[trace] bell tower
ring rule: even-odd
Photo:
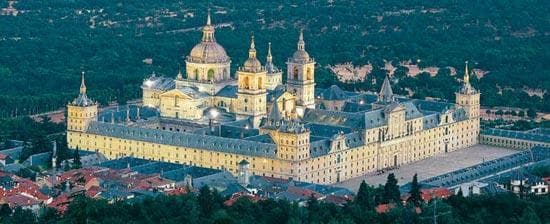
[[[475,119],[479,120],[480,100],[480,93],[470,85],[469,76],[468,62],[466,60],[465,65],[465,71],[463,79],[463,84],[460,90],[456,94],[456,104],[464,107],[469,118],[470,119]]]
[[[309,54],[305,50],[305,43],[303,37],[303,31],[301,31],[297,45],[297,49],[291,58],[287,62],[287,91],[288,91],[297,96],[297,105],[300,106],[302,111],[297,112],[302,115],[305,108],[315,108],[314,93],[315,81],[314,77],[315,69],[315,62],[313,58],[310,58]]]
[[[249,57],[245,62],[243,66],[238,68],[237,74],[238,80],[237,101],[236,112],[238,120],[251,117],[253,118],[253,125],[256,129],[259,125],[261,120],[266,114],[267,89],[265,84],[267,72],[256,57],[256,52],[254,38],[252,35],[249,53]]]
[[[98,111],[98,107],[97,102],[93,101],[87,97],[86,91],[87,91],[85,83],[84,72],[82,72],[81,84],[80,89],[80,95],[67,105],[67,130],[69,131],[84,132],[88,126],[91,121],[97,120]]]

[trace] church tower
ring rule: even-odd
[[[85,83],[84,73],[83,71],[81,80],[80,93],[76,99],[75,99],[67,105],[67,130],[72,131],[80,132],[84,132],[88,126],[91,121],[97,120],[98,111],[98,107],[97,103],[88,98],[86,92],[87,91]]]
[[[309,54],[305,50],[305,43],[303,37],[303,32],[301,31],[297,45],[297,49],[291,58],[287,62],[287,90],[297,96],[297,105],[301,107],[301,111],[297,111],[301,116],[306,108],[315,108],[314,95],[315,80],[314,77],[315,62],[313,58],[310,58]]]
[[[238,80],[237,101],[236,113],[238,119],[242,119],[252,117],[254,126],[256,129],[259,125],[262,117],[266,116],[266,111],[267,91],[265,83],[267,72],[256,57],[256,52],[254,38],[252,35],[249,52],[249,56],[242,67],[239,67],[237,73]]]
[[[463,85],[460,90],[456,94],[456,104],[464,107],[469,118],[479,120],[480,100],[480,93],[470,85],[469,78],[468,62],[466,60],[465,67],[465,71],[463,81],[464,81]]]
[[[282,84],[282,72],[279,68],[274,65],[271,50],[271,41],[268,45],[268,54],[267,54],[265,67],[267,72],[267,76],[266,85],[267,89],[272,90],[276,88],[278,86]]]

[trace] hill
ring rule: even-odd
[[[212,9],[214,22],[217,26],[217,38],[232,58],[233,69],[243,62],[247,52],[249,34],[254,31],[259,55],[265,55],[268,41],[273,42],[275,62],[282,67],[295,48],[298,30],[305,29],[306,48],[318,61],[318,84],[321,88],[338,82],[327,66],[349,62],[359,65],[372,64],[374,69],[371,74],[379,82],[340,83],[344,87],[350,89],[376,90],[385,73],[384,60],[396,66],[396,92],[405,94],[407,89],[417,97],[433,96],[452,100],[454,90],[458,87],[458,80],[446,69],[441,69],[434,78],[424,73],[414,77],[404,77],[406,70],[398,63],[409,60],[423,68],[432,66],[462,68],[464,60],[469,60],[473,67],[489,72],[474,84],[483,91],[482,104],[489,106],[502,105],[534,108],[540,111],[550,111],[549,97],[529,96],[526,90],[548,91],[549,87],[550,59],[550,15],[547,2],[540,0],[512,1],[493,0],[481,1],[442,0],[436,1],[354,1],[350,0],[278,1],[212,1],[209,5],[201,1],[172,2],[164,1],[53,0],[49,1],[19,1],[12,4],[13,9],[2,11],[0,26],[0,92],[0,118],[58,109],[75,96],[79,83],[80,70],[87,72],[90,95],[104,104],[112,100],[123,102],[140,96],[139,83],[153,71],[164,76],[175,76],[179,68],[184,67],[183,58],[200,39],[198,31],[205,21],[207,7]],[[0,0],[0,8],[9,6],[8,0]],[[147,59],[152,59],[152,64],[144,63]]]

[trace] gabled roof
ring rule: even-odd
[[[346,100],[348,97],[348,95],[340,88],[336,85],[333,85],[328,88],[322,91],[320,95],[321,99],[326,100]]]
[[[226,86],[221,89],[221,90],[216,93],[216,96],[231,98],[237,98],[237,93],[238,87],[235,85],[226,85]]]

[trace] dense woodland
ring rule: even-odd
[[[350,61],[357,65],[371,63],[375,66],[374,75],[378,81],[373,85],[371,79],[361,83],[339,84],[349,90],[377,90],[386,71],[382,70],[383,60],[392,61],[394,65],[403,60],[419,61],[420,67],[434,66],[462,68],[464,60],[469,60],[472,66],[490,72],[483,78],[473,84],[482,90],[482,104],[488,106],[516,106],[548,112],[550,108],[548,98],[530,97],[521,89],[525,87],[548,90],[550,86],[549,72],[550,50],[548,1],[538,0],[512,1],[493,0],[477,1],[453,0],[424,1],[419,0],[361,1],[341,0],[245,1],[150,1],[74,0],[28,1],[22,0],[13,5],[19,10],[18,16],[0,16],[0,92],[0,118],[54,110],[63,106],[77,94],[80,71],[86,71],[90,95],[103,104],[115,100],[121,102],[140,97],[139,83],[153,71],[164,76],[175,76],[179,68],[184,68],[183,58],[200,39],[200,27],[204,24],[207,8],[212,8],[214,23],[220,25],[216,34],[219,42],[223,44],[231,57],[233,70],[245,59],[249,33],[254,32],[260,56],[265,54],[268,40],[273,43],[275,62],[281,67],[294,50],[299,28],[305,30],[306,48],[318,63],[317,83],[321,88],[338,82],[326,66]],[[459,82],[444,68],[434,79],[423,73],[415,78],[404,77],[405,68],[399,66],[395,80],[396,92],[403,93],[404,87],[415,91],[415,97],[432,96],[451,100]],[[152,66],[143,62],[147,57],[153,60]],[[0,0],[0,7],[7,7],[7,0]]]
[[[8,206],[0,206],[0,222],[8,224],[49,223],[181,223],[230,224],[234,223],[275,224],[323,223],[338,224],[367,223],[434,223],[434,213],[438,223],[445,224],[473,223],[478,224],[506,223],[537,224],[550,222],[550,214],[546,211],[550,205],[550,197],[526,195],[519,197],[513,194],[503,194],[488,196],[463,197],[461,193],[444,200],[438,199],[427,202],[421,202],[418,185],[412,184],[409,198],[405,204],[400,203],[397,181],[390,173],[386,185],[374,188],[363,182],[355,198],[342,207],[310,198],[305,207],[283,200],[264,200],[254,203],[245,198],[238,199],[232,206],[228,207],[223,204],[224,200],[217,192],[206,187],[201,188],[197,194],[188,194],[180,196],[165,196],[110,203],[105,200],[90,199],[83,196],[76,196],[69,206],[67,212],[62,216],[51,208],[42,209],[37,217],[30,211],[17,208],[12,211]],[[394,208],[383,214],[375,213],[375,206],[383,203],[395,204]]]

